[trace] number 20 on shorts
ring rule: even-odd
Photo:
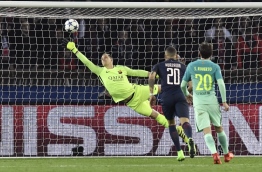
[[[202,75],[200,74],[195,74],[195,78],[198,79],[199,79],[199,81],[197,85],[196,90],[200,91],[204,90],[206,91],[210,91],[212,88],[212,76],[209,74]]]

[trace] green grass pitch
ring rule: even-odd
[[[94,157],[74,158],[4,158],[0,159],[0,171],[5,172],[262,172],[262,156],[260,157],[236,157],[229,163],[224,163],[220,165],[214,165],[211,157],[197,157],[193,159],[188,158],[182,162],[178,162],[175,157],[106,157],[98,158]]]

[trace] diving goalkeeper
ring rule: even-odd
[[[94,73],[98,76],[101,82],[112,97],[115,103],[123,102],[129,107],[138,113],[144,116],[150,117],[156,120],[160,124],[166,128],[168,127],[168,123],[167,119],[163,115],[151,108],[148,99],[150,95],[149,88],[148,86],[143,86],[129,83],[127,76],[148,77],[149,72],[144,70],[133,70],[125,66],[118,65],[114,66],[113,63],[113,58],[108,54],[103,54],[101,58],[102,63],[103,67],[98,66],[94,64],[84,55],[77,49],[74,42],[71,42],[66,39],[62,39],[62,45],[75,54],[82,63],[86,66]],[[159,86],[155,85],[154,90],[154,94],[158,94],[158,87]]]

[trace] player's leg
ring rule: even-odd
[[[150,90],[149,89],[148,85],[147,87],[139,85],[136,85],[135,88],[135,93],[132,99],[127,104],[127,106],[134,110],[141,115],[150,117],[154,119],[160,124],[164,126],[166,129],[168,126],[168,122],[164,115],[163,115],[156,111],[152,109],[148,100],[148,97],[149,91],[148,92],[145,90]],[[154,89],[154,94],[158,93],[157,92],[157,89]]]
[[[190,154],[190,158],[194,158],[194,157],[196,154],[196,146],[193,138],[192,137],[192,128],[189,122],[189,118],[183,117],[178,118],[180,119],[180,122],[182,126],[182,128],[185,133],[187,137],[184,138],[186,139],[184,139],[188,146],[189,154]]]
[[[222,125],[222,118],[220,110],[218,103],[217,105],[209,105],[210,117],[211,123],[214,125],[216,133],[217,133],[217,137],[220,143],[224,153],[227,154],[228,152],[228,144],[226,135],[221,125]]]
[[[185,158],[183,150],[181,148],[180,144],[179,137],[176,127],[175,121],[173,118],[172,120],[168,120],[169,126],[169,133],[172,140],[176,148],[177,152],[177,159],[178,161],[182,161],[186,159]]]
[[[185,143],[188,143],[189,138],[192,138],[192,127],[190,123],[189,122],[189,118],[184,117],[180,117],[179,119],[181,124],[182,129],[183,129],[185,134],[187,138],[187,142]]]
[[[177,127],[180,137],[182,137],[187,144],[189,149],[189,153],[191,158],[195,158],[194,157],[196,153],[196,147],[194,141],[192,137],[192,128],[189,122],[189,108],[187,103],[185,99],[181,99],[183,100],[178,100],[175,106],[176,111],[175,112],[176,116],[178,116],[180,120],[181,126],[183,127]],[[182,96],[184,96],[183,94]],[[184,134],[185,132],[185,136]]]
[[[179,135],[183,140],[183,143],[184,141],[187,145],[188,144],[189,138],[184,129],[183,128],[183,124],[184,122],[182,121],[187,121],[187,119],[185,118],[179,118],[180,122],[181,125],[178,125],[177,128]]]
[[[185,137],[185,142],[188,143],[189,138],[192,138],[192,128],[189,122],[189,108],[187,103],[185,99],[180,99],[182,100],[177,100],[175,106],[176,111],[175,112],[176,116],[179,117],[180,122],[183,129],[187,137],[186,139]],[[183,94],[182,96],[184,96]]]
[[[183,151],[181,148],[179,138],[179,136],[176,125],[174,118],[175,107],[174,106],[172,102],[174,101],[166,98],[162,98],[162,109],[165,116],[168,121],[169,125],[169,133],[172,140],[176,148],[178,156],[177,155],[177,160],[179,161],[183,161],[185,158]]]
[[[211,131],[211,127],[208,127],[203,129],[204,137],[205,142],[210,151],[212,155],[214,160],[214,164],[222,164],[222,163],[220,159],[219,154],[217,152],[215,144]]]
[[[150,104],[148,100],[147,100],[143,102],[138,105],[139,106],[134,107],[127,105],[131,108],[138,113],[144,116],[147,116],[153,119],[154,119],[160,124],[166,128],[168,128],[169,125],[167,120],[164,115],[161,114],[155,110],[151,108]]]
[[[149,86],[147,85],[136,85],[136,86],[135,90],[138,98],[136,106],[133,109],[137,112],[142,115],[151,117],[151,118],[156,120],[158,123],[162,125],[166,128],[168,127],[168,122],[164,115],[163,115],[151,108],[151,107],[148,100],[150,96]],[[161,86],[159,85],[154,85],[154,87],[153,94],[155,95],[161,92]]]
[[[228,142],[227,137],[222,127],[223,126],[215,126],[215,132],[216,130],[218,140],[222,148],[224,155],[224,162],[230,162],[231,159],[233,159],[234,155],[232,152],[229,152],[228,147]]]
[[[233,157],[233,153],[229,152],[228,147],[228,142],[227,137],[223,129],[222,124],[222,118],[220,109],[219,105],[209,105],[210,109],[210,119],[212,124],[214,125],[218,140],[221,145],[224,155],[224,160],[225,162],[229,162]]]
[[[140,97],[141,100],[144,101],[149,99],[150,95],[150,90],[148,85],[136,85],[136,87],[140,87],[139,90],[140,88],[139,92],[141,92]],[[160,85],[156,85],[155,83],[153,93],[155,95],[160,93],[161,91],[161,87]]]
[[[208,112],[207,105],[201,105],[194,107],[195,113],[196,126],[199,133],[201,130],[204,134],[204,139],[206,144],[212,155],[214,160],[214,164],[221,164],[221,161],[216,149],[215,143],[212,135],[210,123],[211,123],[210,118]]]
[[[153,119],[154,119],[160,124],[166,128],[170,127],[169,126],[168,122],[164,115],[161,114],[157,111],[151,108],[150,104],[149,103],[149,101],[145,101],[145,102],[141,104],[140,108],[136,109],[142,113],[139,113],[143,115],[148,113],[144,111],[146,111],[146,109],[152,109],[151,110],[151,114],[148,116],[151,117]],[[149,105],[148,106],[145,106],[145,103]],[[145,109],[143,109],[144,107]],[[142,112],[143,111],[145,112]]]
[[[168,120],[169,122],[169,130],[170,136],[176,148],[177,152],[177,159],[178,161],[182,161],[186,159],[185,158],[183,150],[181,148],[180,144],[179,137],[178,133],[176,129],[175,121],[173,119],[172,121]]]

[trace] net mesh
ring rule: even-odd
[[[105,51],[113,56],[115,64],[125,65],[134,69],[144,69],[150,71],[153,65],[164,60],[164,49],[171,45],[176,47],[183,62],[187,64],[198,58],[198,47],[201,42],[206,41],[213,43],[214,50],[212,60],[220,66],[226,83],[228,100],[232,104],[229,112],[223,115],[223,123],[224,129],[229,138],[229,147],[236,155],[262,155],[261,135],[262,111],[261,105],[262,101],[262,76],[261,65],[262,61],[261,8],[243,9],[145,9],[65,8],[4,8],[0,9],[1,57],[0,76],[1,90],[1,131],[0,156],[57,156],[82,155],[81,147],[84,155],[112,156],[144,155],[176,155],[176,150],[171,141],[168,132],[154,121],[139,115],[122,104],[116,104],[103,93],[104,89],[97,77],[90,72],[76,57],[61,47],[60,43],[62,38],[70,38],[76,42],[79,50],[84,53],[94,64],[101,65],[100,58]],[[70,34],[63,30],[63,24],[69,18],[78,19],[80,26],[78,33]],[[193,132],[193,136],[196,142],[199,155],[210,155],[201,134]],[[147,84],[147,79],[131,78],[130,82],[140,84]],[[190,108],[191,125],[194,125],[194,109]],[[183,148],[187,154],[187,146],[181,142]],[[160,102],[155,108],[161,112]]]

